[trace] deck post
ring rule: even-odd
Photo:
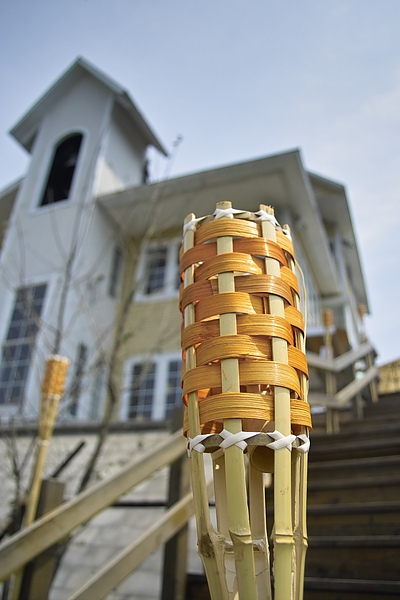
[[[19,600],[34,600],[39,597],[42,600],[47,600],[51,584],[53,579],[58,558],[56,550],[57,544],[37,556],[34,560],[27,564],[24,570]],[[64,495],[65,483],[52,479],[44,479],[42,483],[36,518],[43,516],[62,503]]]
[[[164,556],[162,589],[161,600],[168,600],[173,597],[176,600],[184,600],[186,591],[187,569],[188,535],[188,524],[186,524],[164,545]],[[186,455],[182,455],[172,463],[170,468],[169,489],[167,504],[167,508],[170,508],[190,491],[190,474],[188,461]],[[173,422],[173,428],[175,432],[181,427],[183,408],[178,406],[174,413]]]

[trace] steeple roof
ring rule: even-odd
[[[52,105],[58,101],[65,93],[84,73],[94,78],[106,87],[113,93],[115,103],[121,107],[134,126],[141,132],[148,144],[153,146],[166,156],[168,154],[126,91],[115,82],[84,59],[79,57],[38,100],[9,132],[24,148],[30,152],[41,121]]]

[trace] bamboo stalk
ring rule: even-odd
[[[275,600],[287,600],[293,597],[292,565],[294,550],[294,543],[292,522],[291,481],[291,453],[286,447],[275,451],[274,458],[274,531],[273,535],[274,543],[274,560]],[[274,391],[275,419],[275,429],[285,436],[290,435],[291,431],[290,414],[290,390],[286,388],[275,386]],[[287,342],[280,338],[272,338],[272,357],[274,361],[288,364]],[[284,317],[284,302],[281,297],[270,294],[269,299],[269,313]],[[262,235],[265,239],[276,241],[275,227],[272,221],[262,220]],[[275,258],[265,258],[266,273],[280,277],[280,264]],[[260,204],[260,209],[273,216],[274,212],[272,208]]]
[[[257,600],[257,593],[253,549],[248,510],[245,471],[243,451],[234,445],[226,449],[225,458],[227,505],[229,530],[234,549],[238,592],[240,600]],[[230,358],[221,360],[222,393],[240,393],[240,388],[238,359]],[[220,314],[220,336],[237,334],[235,313]],[[218,274],[218,293],[235,292],[234,272]],[[222,237],[217,239],[217,254],[233,252],[233,241],[231,237]],[[242,423],[240,419],[225,419],[223,428],[234,434],[242,431]],[[218,202],[216,208],[223,209],[231,208],[231,202]]]
[[[190,456],[191,476],[198,536],[198,544],[199,554],[202,560],[210,589],[212,600],[227,600],[228,596],[224,577],[223,554],[223,548],[219,539],[211,524],[206,483],[204,469],[204,460],[202,455],[195,451]],[[188,396],[188,409],[189,431],[190,437],[194,438],[201,433],[198,405],[198,397],[197,392],[190,392]],[[184,310],[184,322],[185,328],[195,322],[194,306],[190,303]],[[190,370],[196,367],[196,356],[194,347],[189,347],[186,352],[186,369]],[[194,231],[188,228],[184,236],[184,252],[194,246]],[[185,269],[184,278],[184,286],[186,287],[194,282],[193,266]],[[184,220],[185,225],[195,219],[195,214],[189,214]]]
[[[48,447],[48,440],[40,440],[38,447],[34,472],[31,484],[30,491],[27,501],[24,519],[24,527],[27,527],[32,524],[35,518],[40,492],[42,480],[42,475],[46,458]]]
[[[266,506],[264,476],[264,472],[266,472],[265,453],[265,449],[259,465],[254,460],[254,449],[258,447],[253,447],[253,451],[248,450],[249,462],[249,495],[250,523],[254,549],[254,557],[257,589],[259,597],[268,600],[272,599],[271,578],[271,566],[266,517]],[[246,388],[248,393],[260,393],[260,385],[248,385]],[[273,455],[273,450],[268,451]],[[265,426],[262,429],[264,432]]]
[[[307,492],[307,481],[308,453],[302,454],[295,452],[295,459],[292,463],[292,483],[293,505],[293,523],[295,546],[295,562],[296,568],[294,586],[295,584],[294,596],[296,600],[303,600],[305,562],[308,543],[306,520]],[[300,384],[303,401],[307,402],[308,383],[305,375],[301,373],[300,380]],[[305,339],[304,335],[297,329],[296,334],[297,347],[304,353],[306,352]],[[297,294],[293,294],[295,308],[300,309],[300,301]],[[289,256],[288,263],[288,267],[295,273],[295,267],[293,259]],[[308,431],[306,427],[301,427],[300,433],[308,435]],[[284,229],[290,234],[290,229],[288,225],[284,225]]]
[[[249,491],[250,519],[251,529],[254,547],[254,556],[256,580],[258,595],[260,599],[270,600],[272,597],[270,571],[270,558],[268,540],[266,533],[266,509],[264,479],[264,473],[254,468],[250,461],[249,468]]]
[[[65,358],[57,356],[50,356],[47,361],[42,386],[41,401],[38,428],[39,442],[33,474],[25,510],[23,527],[29,527],[35,519],[38,504],[41,490],[42,478],[49,442],[52,434],[57,413],[58,405],[64,388],[67,370],[69,365],[69,360]],[[24,571],[22,569],[15,574],[12,590],[12,600],[18,600],[21,589]]]

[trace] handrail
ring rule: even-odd
[[[371,382],[379,376],[379,369],[374,365],[367,370],[360,379],[355,379],[348,384],[334,395],[328,395],[325,393],[318,393],[310,392],[308,395],[308,400],[311,406],[323,405],[329,408],[342,408],[347,405],[349,401],[363,389],[368,386]]]
[[[314,367],[323,370],[338,373],[353,364],[357,361],[374,351],[373,345],[369,342],[365,342],[356,349],[345,353],[333,359],[324,358],[313,352],[307,351],[307,362],[309,367]]]
[[[122,495],[147,478],[154,472],[182,456],[186,449],[186,443],[181,430],[166,438],[154,449],[128,464],[120,471],[106,480],[88,489],[35,522],[29,527],[8,538],[0,547],[0,582],[5,579],[39,554],[64,538],[75,528],[89,520],[99,512],[109,506]]]
[[[365,387],[371,383],[375,379],[379,376],[379,372],[378,368],[374,365],[364,372],[362,377],[354,380],[347,385],[335,395],[338,407],[342,407],[347,403],[357,394]]]
[[[68,600],[95,600],[104,598],[136,569],[153,552],[160,546],[165,543],[178,531],[182,528],[194,512],[193,501],[193,494],[190,492],[166,512],[153,526],[142,533],[140,537],[118,554],[104,567],[68,598]]]
[[[42,552],[64,538],[75,528],[84,523],[109,506],[125,493],[163,467],[173,462],[184,454],[187,445],[181,430],[163,440],[156,448],[131,462],[115,475],[83,492],[38,520],[29,527],[6,540],[0,547],[0,581],[4,580]],[[143,535],[119,554],[80,589],[75,592],[68,600],[90,600],[103,597],[128,576],[150,554],[174,535],[187,521],[193,515],[192,494],[187,494],[169,510]],[[309,393],[310,404],[318,404],[333,408],[342,408],[365,387],[379,377],[379,369],[373,365],[364,373],[363,377],[352,381],[333,396]],[[337,373],[375,350],[369,342],[365,342],[358,348],[332,360],[325,359],[311,352],[307,353],[309,366]]]
[[[80,588],[71,595],[67,600],[101,600],[120,584],[148,558],[152,552],[164,544],[184,526],[194,513],[193,495],[190,491],[180,500],[176,503],[155,523],[136,540],[117,555]],[[212,478],[207,482],[207,489],[209,496],[212,491]]]

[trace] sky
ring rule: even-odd
[[[400,0],[173,0],[21,0],[0,0],[0,190],[25,173],[30,157],[7,133],[26,111],[78,56],[84,57],[126,89],[169,152],[179,135],[183,138],[167,165],[160,157],[153,161],[153,176],[178,175],[300,148],[306,169],[346,185],[369,298],[371,315],[366,318],[367,332],[379,355],[379,365],[400,358],[400,319],[397,308],[400,297],[400,75]]]

